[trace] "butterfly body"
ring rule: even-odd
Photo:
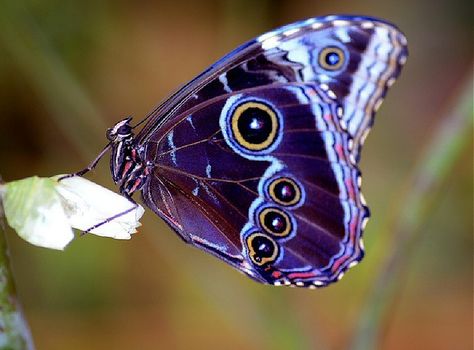
[[[324,286],[339,279],[347,269],[362,259],[364,252],[361,238],[369,213],[360,190],[360,171],[358,165],[361,146],[373,121],[373,117],[387,90],[399,73],[407,54],[405,37],[392,25],[376,19],[347,16],[329,16],[299,22],[265,34],[233,51],[173,95],[150,114],[144,127],[135,136],[126,118],[107,132],[113,148],[111,166],[114,181],[121,186],[121,192],[128,196],[140,190],[145,204],[168,223],[183,240],[218,257],[258,281],[275,285]]]

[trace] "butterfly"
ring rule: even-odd
[[[112,149],[110,167],[114,182],[120,186],[120,192],[129,199],[136,192],[141,192],[143,202],[169,225],[185,242],[217,257],[257,281],[265,284],[298,286],[312,288],[325,286],[340,279],[347,269],[357,264],[364,256],[362,233],[369,217],[369,211],[361,191],[360,153],[362,145],[374,121],[374,116],[388,89],[394,82],[407,58],[407,43],[403,34],[392,24],[375,18],[352,16],[326,16],[293,23],[264,34],[244,44],[218,61],[167,99],[149,114],[141,124],[131,127],[131,118],[123,119],[107,131],[108,144],[105,150]],[[134,129],[143,123],[143,127],[135,134]]]

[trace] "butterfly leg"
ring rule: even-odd
[[[80,171],[65,175],[59,178],[58,181],[60,181],[64,179],[77,176],[81,176],[81,177],[87,173],[95,168],[97,164],[104,155],[109,149],[110,149],[111,145],[110,142],[89,165],[85,168],[81,170]]]
[[[114,215],[108,218],[107,218],[101,222],[92,226],[84,231],[83,231],[82,235],[84,235],[97,228],[114,220],[135,210],[139,206],[132,197],[126,194],[123,194],[124,197],[128,199],[131,203],[132,207]]]

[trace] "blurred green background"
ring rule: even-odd
[[[18,292],[38,349],[327,349],[368,348],[365,342],[381,349],[472,349],[472,247],[473,183],[472,126],[468,122],[467,139],[443,182],[433,188],[428,207],[420,215],[418,228],[404,241],[396,228],[407,197],[421,188],[410,184],[437,127],[450,113],[472,76],[472,4],[471,0],[323,1],[282,0],[268,1],[131,1],[9,0],[0,2],[0,174],[7,181],[37,174],[44,176],[77,171],[91,161],[106,143],[105,129],[129,114],[139,120],[158,102],[236,46],[268,30],[296,20],[333,13],[355,13],[381,17],[396,23],[408,37],[410,57],[403,73],[380,110],[362,155],[363,189],[373,215],[365,234],[366,258],[337,284],[317,291],[260,286],[214,258],[182,243],[161,220],[148,211],[138,235],[125,242],[88,236],[75,240],[63,253],[27,245],[8,229],[8,236]],[[89,178],[112,188],[107,158]],[[394,264],[398,272],[390,275]]]

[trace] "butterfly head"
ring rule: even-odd
[[[117,143],[133,139],[133,134],[132,127],[130,124],[132,117],[128,117],[118,122],[111,128],[107,129],[106,134],[107,139],[113,144],[117,144]]]
[[[143,164],[141,152],[142,150],[135,145],[134,138],[133,128],[130,124],[132,118],[128,117],[116,123],[111,129],[107,129],[106,136],[110,143],[109,144],[112,150],[110,166],[113,180],[116,184],[120,184],[120,192],[130,197],[135,191],[141,190],[150,171],[149,166]]]

